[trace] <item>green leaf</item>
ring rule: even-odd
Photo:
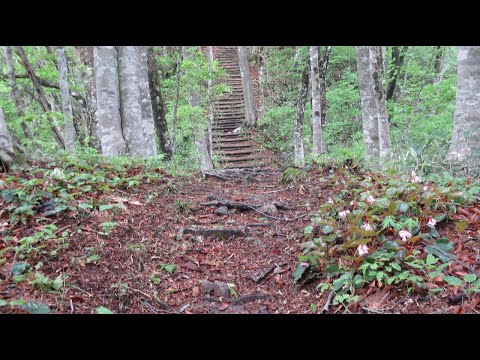
[[[440,213],[442,214],[438,214],[434,216],[434,219],[438,222],[439,222],[443,221],[446,217],[447,214],[445,213]]]
[[[159,269],[167,271],[169,273],[173,273],[175,270],[177,266],[176,264],[161,264],[161,268]]]
[[[327,235],[328,234],[332,233],[334,231],[333,227],[329,225],[325,225],[322,229],[323,234]]]
[[[64,280],[63,279],[61,273],[53,282],[52,286],[54,289],[58,291],[63,285]]]
[[[26,304],[26,301],[22,299],[17,299],[19,300],[13,300],[9,302],[10,307],[11,306],[22,305]]]
[[[433,255],[432,254],[428,254],[428,255],[426,259],[426,264],[429,265],[435,264],[438,260],[438,258],[437,258]]]
[[[385,209],[389,207],[390,203],[389,199],[385,198],[380,198],[376,200],[375,204],[381,208]]]
[[[465,274],[463,278],[465,282],[469,283],[475,281],[477,279],[477,275],[475,274]]]
[[[112,311],[105,307],[101,306],[96,308],[96,313],[99,314],[115,314]]]
[[[392,268],[398,271],[401,271],[401,268],[399,264],[394,262],[393,262],[390,264]]]
[[[300,262],[302,263],[299,263],[293,275],[295,283],[297,283],[302,277],[306,270],[309,266],[309,264],[305,262]]]
[[[90,204],[86,203],[80,203],[79,202],[78,207],[84,210],[88,209],[92,209],[94,207]]]
[[[402,212],[406,212],[409,208],[409,207],[408,203],[402,202],[400,202],[398,208],[399,211]]]
[[[306,226],[304,230],[304,234],[307,239],[312,237],[313,235],[313,230],[314,230],[313,226],[309,225],[307,226]]]
[[[12,275],[19,275],[23,273],[29,266],[29,264],[25,262],[16,262],[13,266],[11,270]]]
[[[1,299],[0,300],[0,307],[2,307],[8,305],[9,303],[8,301]]]
[[[103,204],[105,205],[100,205],[99,207],[99,211],[103,211],[108,210],[114,207],[116,205],[110,204]]]
[[[48,314],[50,311],[49,307],[40,302],[34,301],[28,301],[26,304],[21,306],[23,308],[30,314]]]
[[[458,278],[454,276],[443,276],[443,280],[447,282],[449,284],[453,286],[461,286],[462,284],[461,280]]]

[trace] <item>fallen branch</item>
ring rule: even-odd
[[[258,283],[264,279],[271,273],[273,272],[276,267],[277,266],[273,265],[259,272],[254,274],[250,277],[254,282]]]
[[[239,229],[222,228],[214,229],[190,228],[181,228],[179,232],[180,238],[184,234],[191,234],[195,236],[207,236],[219,238],[242,237],[246,237],[247,235],[243,230]]]
[[[252,294],[249,294],[243,295],[237,298],[233,298],[227,300],[231,304],[243,304],[261,299],[263,299],[267,297],[267,295],[262,293],[256,293]]]
[[[322,309],[321,313],[324,314],[328,314],[331,303],[333,299],[334,293],[333,289],[329,294],[327,298],[327,300],[323,308]]]

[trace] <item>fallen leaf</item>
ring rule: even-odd
[[[229,307],[230,306],[226,303],[222,303],[218,308],[218,310],[223,311]]]
[[[129,201],[129,203],[135,205],[140,206],[144,205],[140,202],[135,200],[131,201]]]

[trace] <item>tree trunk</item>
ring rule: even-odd
[[[189,96],[190,104],[193,108],[190,117],[194,138],[195,145],[197,153],[200,159],[200,163],[201,171],[204,172],[213,169],[213,163],[209,154],[207,141],[203,127],[201,126],[202,120],[196,115],[195,108],[199,108],[201,106],[199,90],[195,86],[191,86],[189,90]],[[184,47],[186,57],[190,56],[190,52],[195,50],[195,47]]]
[[[368,167],[373,167],[377,164],[380,152],[379,151],[379,146],[378,123],[376,111],[376,105],[371,76],[370,67],[370,47],[366,46],[358,46],[356,49],[357,68],[359,87],[361,98],[361,108],[365,151],[364,155],[366,163]]]
[[[100,142],[98,136],[98,125],[97,106],[96,89],[94,69],[93,46],[78,46],[76,49],[80,59],[85,68],[81,73],[83,84],[85,89],[86,101],[87,125],[86,123],[89,140],[89,145],[97,150],[101,150]]]
[[[15,153],[14,151],[12,138],[8,130],[5,119],[4,113],[2,108],[0,106],[0,170],[3,168],[7,173],[14,162],[14,157]]]
[[[33,70],[23,48],[20,46],[15,47],[15,51],[20,58],[29,78],[30,78],[38,95],[38,100],[42,107],[44,112],[47,113],[47,118],[51,121],[55,139],[61,147],[65,149],[64,141],[61,130],[58,127],[56,120],[49,114],[50,108],[47,98],[40,81]]]
[[[263,118],[263,117],[265,113],[265,98],[264,81],[265,83],[264,74],[265,63],[264,54],[264,48],[262,47],[261,46],[258,55],[258,75],[259,105],[258,114],[259,118]]]
[[[480,47],[474,46],[459,46],[457,56],[457,81],[456,104],[454,119],[454,126],[452,135],[452,139],[448,154],[448,159],[454,163],[454,170],[457,174],[461,171],[474,174],[478,173],[480,144]]]
[[[179,62],[177,68],[177,80],[176,95],[174,107],[173,111],[172,128],[171,139],[172,149],[172,153],[175,154],[176,142],[176,133],[177,117],[178,107],[180,95],[181,80],[182,74],[182,64],[184,56],[184,48],[180,46],[179,49]]]
[[[321,99],[320,82],[319,57],[319,46],[310,46],[309,53],[310,51],[310,81],[311,85],[312,113],[312,154],[316,156],[320,155],[322,152],[322,138],[321,115]]]
[[[123,136],[121,119],[120,114],[120,101],[117,64],[117,54],[114,46],[95,46],[93,51],[94,55],[94,64],[96,84],[96,90],[98,122],[98,134],[101,145],[102,153],[107,156],[118,156],[127,154],[127,144]]]
[[[256,120],[255,101],[253,91],[248,59],[248,55],[247,48],[243,46],[239,46],[238,49],[239,64],[240,68],[242,83],[244,96],[246,115],[246,120],[247,126],[253,127],[256,126]]]
[[[326,46],[324,58],[323,58],[321,71],[320,76],[320,82],[321,104],[321,123],[322,129],[326,127],[327,121],[327,99],[326,95],[327,83],[327,79],[326,81],[327,75],[329,62],[332,46]]]
[[[387,89],[386,94],[386,100],[392,99],[395,91],[399,74],[404,61],[405,56],[408,48],[408,46],[403,46],[401,50],[399,46],[392,46],[392,63],[389,67],[387,75],[388,81]]]
[[[296,166],[303,167],[304,165],[304,156],[303,133],[303,129],[304,111],[308,93],[309,75],[310,61],[308,58],[306,65],[303,70],[298,99],[294,130],[294,162]]]
[[[12,97],[14,101],[17,114],[20,119],[20,123],[24,134],[27,139],[32,139],[31,133],[26,123],[22,119],[25,114],[25,106],[23,98],[18,90],[17,86],[12,53],[12,50],[10,46],[4,46],[5,54],[5,58],[8,70],[9,84],[12,90]]]
[[[147,60],[147,49],[143,46],[118,46],[118,67],[120,90],[120,98],[122,125],[123,134],[128,146],[130,154],[140,157],[146,157],[158,155],[155,142],[155,131],[151,99],[149,88]]]
[[[162,95],[157,62],[154,55],[153,46],[148,46],[148,75],[154,122],[155,127],[160,150],[165,155],[167,159],[171,159],[172,155],[172,151],[169,138],[165,107]]]
[[[378,121],[379,146],[380,160],[382,167],[390,160],[391,150],[391,144],[389,130],[388,114],[387,114],[385,94],[382,82],[382,70],[381,47],[375,46],[370,48],[370,63],[373,91],[375,98],[376,110]]]
[[[71,153],[75,153],[75,133],[73,121],[73,115],[71,98],[70,94],[70,90],[67,78],[67,65],[64,51],[64,47],[57,47],[56,52],[58,65],[59,75],[59,83],[61,95],[62,103],[62,110],[64,117],[64,129],[63,134],[65,146],[65,150]]]

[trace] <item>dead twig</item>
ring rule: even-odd
[[[321,313],[324,314],[328,314],[331,303],[333,299],[334,293],[333,289],[329,294],[327,298],[327,300],[323,308],[322,309]]]

